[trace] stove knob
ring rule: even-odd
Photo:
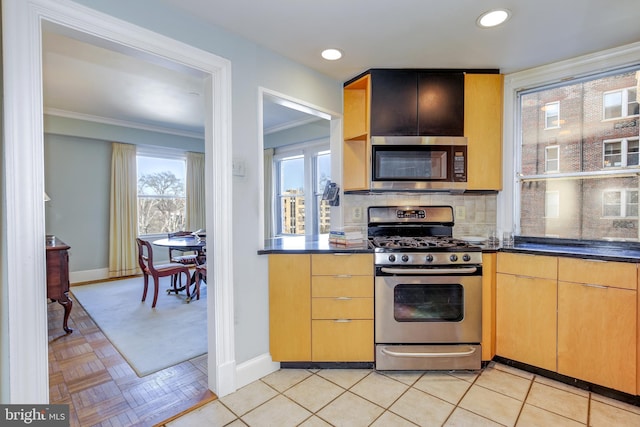
[[[468,262],[472,259],[471,258],[469,254],[464,254],[463,257],[463,261]]]
[[[456,262],[458,260],[458,256],[455,254],[451,254],[449,258],[451,262]]]
[[[432,262],[434,259],[433,255],[429,254],[425,256],[427,257],[425,258],[426,262]]]
[[[396,258],[396,256],[392,254],[390,256],[389,254],[388,260],[391,262],[395,262]]]
[[[409,260],[409,256],[407,255],[402,255],[402,261],[404,262],[408,262]]]

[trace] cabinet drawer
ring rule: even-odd
[[[335,361],[348,362],[359,361],[366,362],[374,361],[374,331],[373,320],[353,320],[347,321],[325,320],[312,320],[312,360],[316,361],[337,362]]]
[[[602,261],[560,257],[558,265],[558,280],[561,281],[590,284],[604,286],[635,290],[637,289],[637,267],[635,263],[613,262],[604,262]]]
[[[337,253],[335,254],[316,254],[312,255],[312,275],[373,275],[373,254],[359,254]]]
[[[535,277],[556,280],[558,271],[557,262],[558,257],[511,253],[499,253],[497,257],[497,272],[528,277]]]
[[[312,298],[312,319],[373,319],[373,298],[358,298],[338,297],[336,298]]]
[[[374,284],[372,276],[360,276],[340,275],[338,276],[316,276],[312,277],[312,297],[373,297],[373,288]]]

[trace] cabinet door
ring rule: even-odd
[[[467,138],[468,173],[468,190],[502,190],[502,156],[503,76],[499,74],[466,74],[465,78],[464,125],[464,134]]]
[[[365,254],[336,253],[332,254],[316,254],[312,255],[312,275],[331,275],[329,276],[340,275],[349,276],[364,275],[373,276],[374,271],[372,254]]]
[[[482,256],[482,266],[483,270],[482,287],[482,361],[490,361],[495,355],[495,342],[496,338],[495,317],[496,313],[495,309],[496,287],[496,263],[497,253],[484,253]]]
[[[635,395],[636,391],[636,291],[576,283],[558,282],[558,372],[573,377]]]
[[[312,349],[313,361],[324,362],[370,362],[374,360],[374,333],[373,320],[313,320],[313,338]]]
[[[418,105],[417,74],[416,70],[393,70],[371,70],[371,118],[370,122],[371,136],[406,136],[417,135],[418,127]]]
[[[418,77],[418,135],[453,136],[464,136],[464,89],[464,76],[462,72],[457,73],[419,72]]]
[[[501,356],[552,371],[556,371],[557,305],[557,281],[553,280],[527,277],[498,273],[496,288],[496,353]]]
[[[274,361],[311,361],[311,278],[310,255],[276,255],[269,255],[269,310],[270,352]]]

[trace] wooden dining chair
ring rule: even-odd
[[[145,301],[147,293],[148,287],[149,276],[153,277],[154,283],[154,296],[151,308],[155,308],[159,291],[159,278],[161,277],[185,275],[186,284],[190,282],[190,272],[188,267],[180,263],[173,263],[154,265],[153,260],[153,251],[151,243],[136,237],[138,252],[138,259],[139,265],[142,270],[144,277],[144,285],[142,301]],[[187,296],[190,300],[189,290],[189,286],[186,287]]]
[[[176,248],[169,248],[169,256],[170,262],[174,262],[183,264],[191,266],[195,266],[197,263],[198,252],[191,250],[183,250]],[[168,238],[170,239],[174,237],[188,236],[192,236],[192,232],[188,231],[180,231],[168,233]]]
[[[200,298],[200,287],[202,281],[207,281],[207,275],[206,252],[206,248],[203,248],[202,256],[198,257],[197,262],[195,274],[195,285],[194,292],[198,301]]]

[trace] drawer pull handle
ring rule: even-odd
[[[350,256],[354,254],[348,253],[333,253],[334,256]]]
[[[582,285],[586,287],[587,287],[603,289],[607,289],[608,287],[606,286],[594,284],[588,284],[586,283]]]
[[[334,299],[338,300],[342,300],[347,301],[345,300],[350,300],[353,298],[349,297],[337,297]]]
[[[333,321],[336,323],[349,323],[352,321],[349,319],[337,319]]]
[[[337,275],[334,277],[339,278],[351,278],[352,276],[353,275],[344,274],[340,274],[342,275]]]

